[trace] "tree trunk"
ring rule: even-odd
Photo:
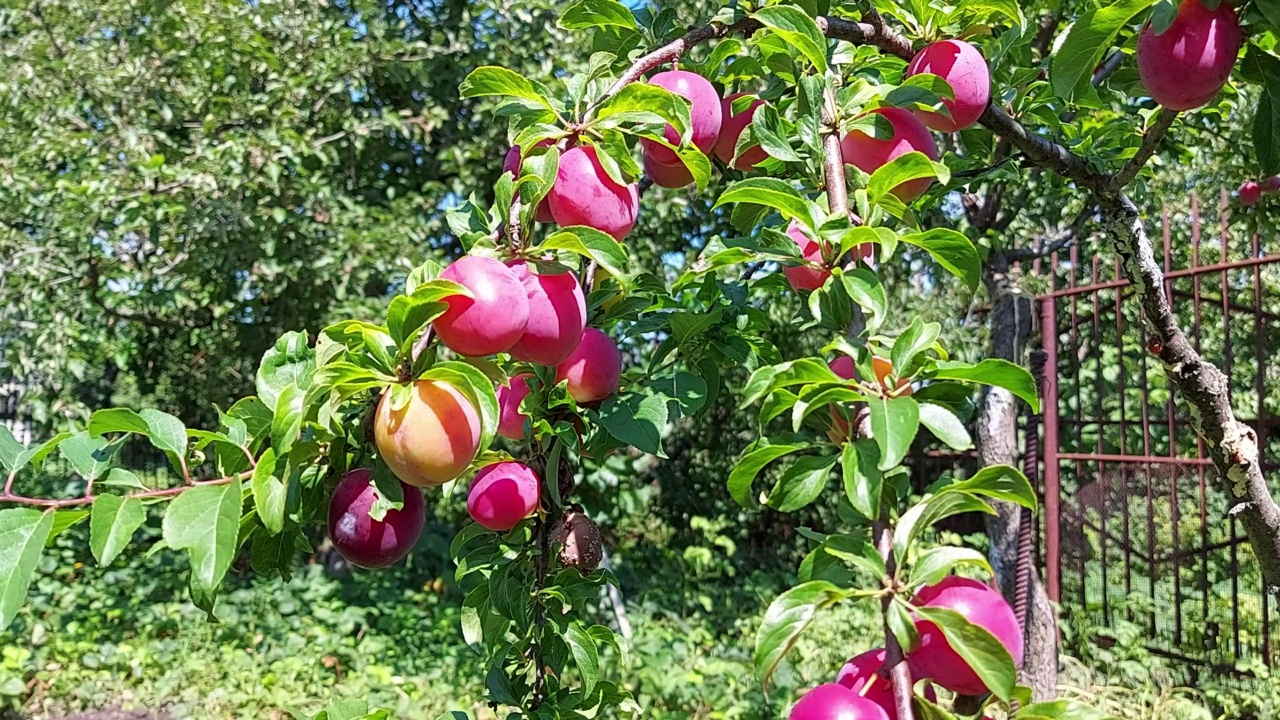
[[[1058,635],[1055,615],[1035,566],[1029,565],[1031,575],[1027,584],[1025,637],[1027,654],[1020,672],[1020,682],[1032,688],[1035,701],[1051,700],[1056,696],[1058,669]],[[1032,325],[1032,301],[1012,283],[1002,258],[994,255],[986,279],[993,303],[989,322],[991,337],[989,356],[1023,364]],[[1001,388],[991,388],[982,396],[977,423],[978,460],[982,466],[1001,465],[1017,466],[1019,461],[1018,430],[1019,407],[1015,396]],[[992,502],[997,514],[985,518],[990,545],[989,557],[1002,593],[1011,604],[1018,605],[1019,533],[1023,515],[1020,507],[1010,502]]]

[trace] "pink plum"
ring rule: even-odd
[[[1012,657],[1015,667],[1021,667],[1024,650],[1023,633],[1012,608],[1000,593],[977,581],[952,575],[933,586],[923,588],[914,600],[918,606],[953,610],[974,624],[987,630],[1002,644]],[[915,625],[920,637],[920,646],[908,655],[913,677],[930,679],[935,683],[958,694],[975,695],[986,693],[988,689],[975,672],[950,645],[937,625],[927,620],[917,619]]]
[[[732,113],[733,101],[747,93],[737,93],[724,98],[722,105],[722,114],[723,120],[721,132],[714,149],[717,157],[728,166],[734,159],[734,153],[738,140],[752,120],[756,111],[765,101],[757,99],[741,112],[736,115]],[[767,154],[758,144],[744,150],[743,154],[732,165],[735,169],[745,171],[752,169],[758,164],[768,158]]]
[[[690,115],[692,130],[692,143],[705,155],[710,156],[719,136],[723,119],[720,97],[712,84],[700,75],[689,71],[673,70],[658,73],[648,80],[650,84],[663,88],[690,101],[691,105]],[[682,164],[675,152],[653,141],[642,138],[645,154],[651,156],[656,163],[669,167]],[[678,145],[681,139],[674,127],[667,125],[664,138],[672,145]]]
[[[686,167],[681,163],[669,166],[657,162],[646,149],[643,155],[643,162],[645,173],[657,186],[669,188],[682,188],[694,182],[694,178]]]
[[[788,720],[889,720],[885,712],[881,707],[839,684],[830,683],[815,687],[807,692],[795,705],[788,716]]]
[[[635,184],[622,185],[614,181],[605,171],[601,164],[595,146],[577,146],[567,150],[561,155],[556,180],[546,199],[556,223],[562,226],[584,225],[602,231],[620,241],[632,230],[637,218],[639,202],[638,189]]]
[[[985,110],[990,98],[991,81],[989,68],[981,53],[971,44],[958,40],[945,40],[929,45],[916,54],[907,69],[907,77],[925,73],[939,76],[949,84],[954,94],[954,99],[944,99],[943,104],[951,114],[950,118],[938,112],[915,110],[915,115],[928,127],[937,131],[951,133],[973,126]]]
[[[502,462],[485,466],[473,479],[468,493],[467,506],[469,515],[479,524],[489,530],[504,532],[513,528],[521,521],[533,514],[538,507],[540,491],[540,480],[531,468],[519,462]]]
[[[328,514],[328,532],[335,548],[343,558],[354,565],[369,569],[382,568],[398,562],[408,554],[421,536],[425,514],[424,502],[420,491],[401,482],[404,506],[399,510],[392,509],[387,511],[382,521],[374,520],[368,513],[379,496],[371,483],[372,473],[369,469],[356,469],[347,473],[341,478],[330,499]]]
[[[1148,95],[1158,103],[1169,109],[1183,111],[1203,106],[1215,97],[1228,80],[1242,45],[1243,38],[1236,12],[1228,1],[1220,2],[1216,9],[1210,10],[1199,0],[1181,0],[1173,23],[1162,34],[1157,34],[1149,22],[1139,36],[1136,56],[1141,83]]]
[[[1280,175],[1274,175],[1264,180],[1259,184],[1263,193],[1268,194],[1274,193],[1280,190]]]
[[[567,380],[568,393],[578,403],[584,405],[600,401],[617,391],[622,369],[622,356],[615,342],[605,333],[595,328],[586,328],[578,348],[557,368],[556,383]]]
[[[925,125],[909,111],[894,107],[883,107],[869,111],[887,118],[892,127],[892,138],[878,139],[855,129],[848,133],[841,142],[842,155],[845,162],[854,165],[869,174],[897,158],[910,152],[917,151],[936,161],[939,157],[937,145]],[[904,202],[914,201],[928,189],[932,182],[931,178],[921,178],[903,183],[892,191]]]
[[[804,290],[811,291],[822,287],[831,275],[830,270],[816,268],[813,264],[823,265],[822,248],[818,242],[808,237],[798,223],[793,220],[785,233],[796,243],[800,250],[804,259],[812,264],[789,266],[783,268],[784,275],[793,289],[799,291]]]
[[[886,656],[885,650],[881,648],[863,653],[849,660],[841,669],[836,678],[836,683],[853,691],[882,708],[890,720],[898,720],[892,684],[888,678],[879,674],[884,665]],[[926,686],[924,696],[932,702],[936,702],[937,698],[936,693],[931,686]]]
[[[518,360],[554,367],[568,357],[579,344],[586,324],[587,312],[583,290],[576,276],[570,271],[553,274],[534,274],[525,261],[516,260],[507,263],[527,292],[528,319],[525,331],[509,351]]]
[[[1241,203],[1246,206],[1254,206],[1260,199],[1264,189],[1255,181],[1250,180],[1243,183],[1239,188],[1238,193]]]
[[[502,262],[488,257],[468,255],[452,263],[441,272],[440,278],[456,282],[467,288],[473,296],[455,295],[445,299],[449,309],[433,322],[433,326],[442,343],[460,355],[475,357],[509,351],[525,332],[529,319],[529,306],[525,289],[516,275]]]
[[[518,410],[521,404],[530,391],[527,381],[531,374],[523,373],[511,377],[506,386],[498,385],[496,395],[500,410],[499,417],[498,434],[506,438],[514,440],[523,440],[526,434],[525,423],[529,418]]]

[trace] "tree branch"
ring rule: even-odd
[[[1239,519],[1252,546],[1268,591],[1280,596],[1280,508],[1271,494],[1260,464],[1260,453],[1255,430],[1237,419],[1232,408],[1229,378],[1215,366],[1202,358],[1178,326],[1176,317],[1165,294],[1163,271],[1155,260],[1153,248],[1137,209],[1130,199],[1119,190],[1095,195],[1101,207],[1103,227],[1121,257],[1123,269],[1141,303],[1144,319],[1161,342],[1160,358],[1171,380],[1191,406],[1193,423],[1198,435],[1204,439],[1219,473],[1218,482],[1231,501],[1230,514]]]
[[[1156,152],[1179,115],[1178,111],[1162,108],[1155,121],[1145,134],[1137,152],[1111,180],[1111,188],[1118,191],[1122,189],[1132,182],[1150,159]]]

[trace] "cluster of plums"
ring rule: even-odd
[[[898,720],[892,687],[885,667],[885,649],[874,649],[852,658],[840,670],[833,683],[823,684],[808,691],[792,709],[788,720]],[[1016,667],[1021,665],[1024,653],[1023,634],[1013,610],[1000,593],[978,581],[953,575],[921,590],[914,599],[914,606],[952,610],[993,635],[1009,653]],[[923,696],[936,702],[933,684],[961,695],[980,695],[989,691],[982,680],[952,647],[936,624],[918,617],[914,623],[920,639],[919,645],[907,654],[907,661],[914,681],[926,680]]]
[[[537,274],[526,260],[502,261],[470,254],[447,266],[439,277],[458,283],[469,292],[445,298],[447,309],[431,326],[441,343],[460,356],[477,357],[508,353],[517,360],[556,368],[556,381],[565,383],[568,394],[583,406],[600,402],[618,389],[623,361],[616,343],[603,332],[586,326],[586,302],[580,282],[572,272]],[[456,387],[439,380],[417,380],[404,407],[396,408],[389,389],[379,401],[374,418],[374,440],[380,457],[403,485],[404,508],[387,512],[380,522],[367,515],[376,498],[368,470],[356,470],[343,477],[330,500],[329,530],[336,549],[351,562],[362,567],[383,567],[404,558],[418,538],[425,513],[419,488],[438,486],[458,478],[479,454],[481,435],[480,412]],[[537,511],[541,481],[533,469],[519,462],[502,462],[484,466],[471,481],[467,506],[472,519],[489,530],[506,531]],[[526,437],[528,417],[520,412],[520,404],[529,393],[528,374],[519,374],[497,390],[500,436],[518,440]],[[580,515],[563,530],[576,547],[578,536],[595,532],[589,520]]]

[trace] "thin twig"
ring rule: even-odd
[[[1111,187],[1117,190],[1122,189],[1132,182],[1158,149],[1179,115],[1178,111],[1162,108],[1153,124],[1145,134],[1137,152],[1111,180]]]
[[[885,594],[882,600],[883,631],[885,636],[885,660],[882,672],[887,672],[892,686],[896,716],[902,720],[913,720],[915,716],[912,703],[913,683],[910,667],[905,660],[905,653],[894,632],[888,618],[891,606],[894,601],[894,594],[890,592]],[[874,525],[877,549],[887,569],[883,581],[886,589],[893,590],[895,585],[896,563],[892,548],[892,527],[886,507]]]
[[[0,503],[8,503],[56,509],[91,504],[94,498],[87,496],[60,500],[30,497],[14,494],[10,491],[13,478],[11,474],[4,493],[0,497]],[[225,485],[235,480],[244,480],[252,477],[252,471],[246,471],[235,475],[204,481],[195,481],[190,485],[126,494],[124,498],[151,499],[174,496],[198,487]]]

